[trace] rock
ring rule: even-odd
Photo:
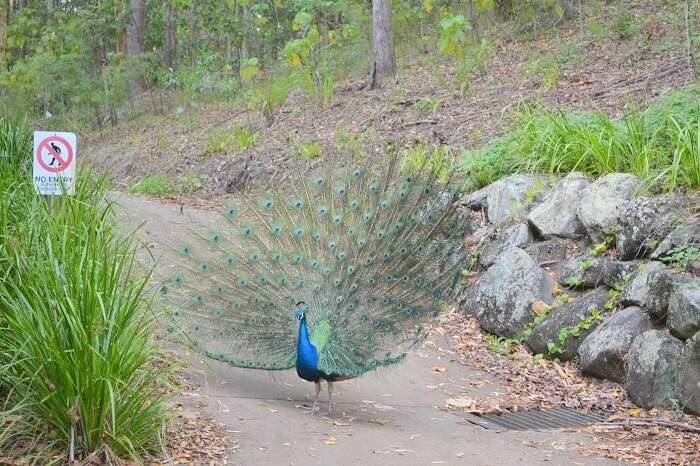
[[[590,375],[611,380],[620,383],[624,382],[625,370],[625,358],[634,339],[643,332],[652,329],[653,325],[647,314],[637,307],[629,307],[611,316],[585,338],[577,350],[583,372]]]
[[[550,314],[537,326],[533,330],[527,341],[527,345],[536,353],[540,353],[550,357],[556,357],[563,361],[573,359],[577,354],[578,347],[587,335],[592,332],[599,322],[594,321],[586,328],[577,328],[578,324],[585,320],[595,309],[603,313],[605,303],[608,298],[607,289],[601,288],[576,300],[562,305],[552,310]],[[560,331],[565,328],[570,332],[574,331],[577,335],[569,335],[561,342],[560,337]],[[556,345],[562,352],[549,352],[549,343]]]
[[[667,325],[672,334],[677,337],[684,340],[689,338],[700,330],[700,280],[695,280],[677,286],[670,297],[669,303]]]
[[[604,283],[605,279],[605,268],[606,260],[600,257],[592,257],[586,254],[570,259],[564,266],[560,274],[560,281],[569,288],[594,288]]]
[[[680,225],[669,234],[649,256],[653,259],[660,260],[673,266],[678,268],[682,268],[690,271],[696,269],[694,262],[699,258],[700,248],[700,220],[693,222]]]
[[[534,317],[531,308],[532,304],[538,301],[552,302],[552,288],[554,284],[547,274],[522,250],[518,248],[511,248],[503,253],[498,259],[479,279],[467,300],[466,306],[471,307],[479,323],[484,330],[506,337],[516,337],[520,335],[526,326]]]
[[[491,265],[497,260],[498,256],[508,249],[515,247],[520,247],[532,241],[533,237],[528,225],[524,223],[520,223],[512,226],[496,234],[495,238],[489,242],[479,257],[482,266],[487,267]]]
[[[480,189],[461,197],[459,201],[459,205],[469,208],[473,210],[486,210],[488,205],[487,200],[488,194],[492,187],[492,185],[488,185]]]
[[[563,260],[566,256],[567,252],[567,241],[559,238],[554,238],[549,240],[533,243],[526,246],[522,249],[539,265],[546,264]]]
[[[700,260],[696,260],[689,265],[687,269],[690,273],[695,275],[698,276],[700,275]]]
[[[487,194],[487,208],[489,221],[493,224],[497,224],[508,218],[526,214],[529,209],[542,199],[549,191],[548,177],[537,175],[533,175],[515,174],[501,179],[491,184]]]
[[[592,183],[583,193],[577,212],[579,218],[594,242],[604,241],[606,233],[610,232],[618,221],[621,208],[630,200],[642,182],[634,175],[622,173],[611,173],[600,178]]]
[[[609,287],[619,288],[629,282],[636,271],[638,270],[640,263],[636,261],[608,261],[605,263],[603,275],[604,283]]]
[[[676,387],[679,400],[681,404],[686,410],[700,416],[700,332],[697,332],[687,343],[684,349],[679,362],[678,379]]]
[[[633,341],[628,355],[625,385],[629,399],[638,406],[645,408],[672,406],[672,400],[676,398],[676,386],[678,373],[679,359],[683,350],[683,343],[671,336],[664,330],[648,330],[640,335]]]
[[[667,313],[670,296],[673,291],[676,278],[664,265],[658,262],[650,262],[641,266],[623,290],[619,298],[620,303],[624,306],[636,306],[640,307],[655,320],[660,320],[664,319]]]
[[[567,238],[577,238],[582,236],[585,230],[577,215],[577,211],[580,201],[582,192],[588,187],[589,183],[583,174],[577,173],[571,173],[564,178],[554,187],[549,195],[536,207],[531,211],[527,218],[538,234],[546,238],[555,236]]]
[[[677,195],[638,198],[628,202],[620,211],[619,227],[616,233],[616,245],[618,253],[621,259],[628,260],[645,257],[655,248],[655,243],[663,239],[673,229],[675,221],[683,215],[685,206],[689,205],[685,197]]]

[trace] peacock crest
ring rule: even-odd
[[[186,336],[192,347],[206,356],[239,367],[273,370],[290,369],[296,365],[299,322],[294,313],[298,303],[305,318],[309,337],[318,353],[318,373],[340,377],[353,377],[373,369],[400,361],[410,349],[425,338],[423,323],[437,315],[459,276],[464,255],[457,246],[463,225],[453,206],[449,183],[428,163],[421,169],[408,170],[393,156],[382,166],[362,164],[349,168],[329,167],[297,180],[288,191],[271,185],[260,194],[241,196],[228,204],[213,219],[187,219],[192,240],[175,248],[178,260],[165,281],[162,291],[173,313],[169,330]]]

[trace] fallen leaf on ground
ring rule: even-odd
[[[437,366],[432,368],[434,372],[444,373],[448,370],[447,369],[446,367],[441,367]]]

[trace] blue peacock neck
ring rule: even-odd
[[[299,331],[297,345],[297,356],[296,367],[297,373],[302,379],[315,381],[318,380],[318,353],[315,347],[310,340],[307,324],[306,316],[303,316],[299,325]]]

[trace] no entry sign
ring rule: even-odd
[[[75,188],[76,142],[75,134],[67,132],[34,131],[33,181],[38,194],[49,195],[74,194]]]

